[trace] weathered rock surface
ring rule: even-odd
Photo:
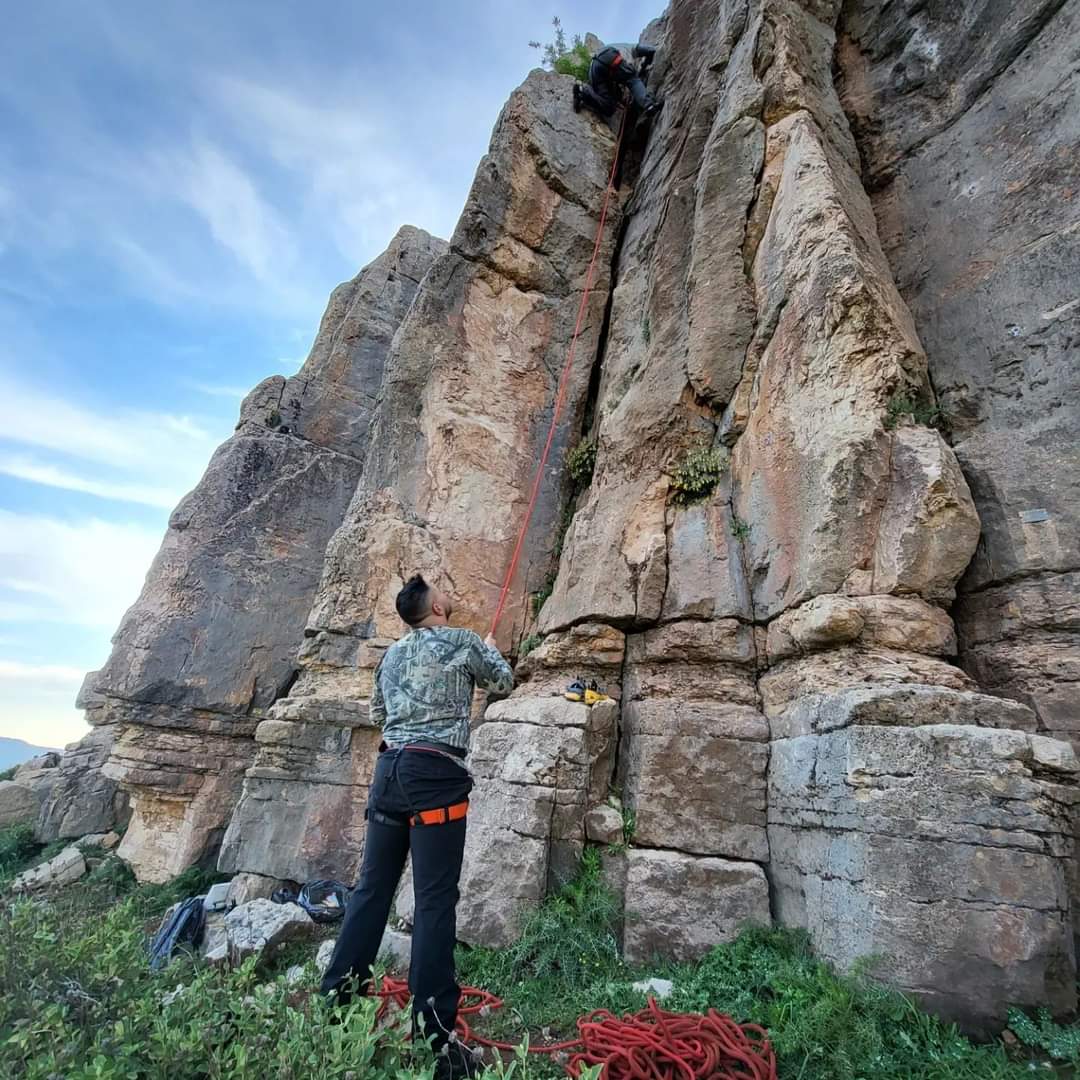
[[[205,935],[202,948],[203,957],[210,963],[226,963],[237,966],[250,956],[274,949],[287,942],[308,937],[314,933],[315,924],[303,909],[295,904],[276,904],[265,898],[257,898],[235,908],[222,917],[218,926]]]
[[[630,963],[646,963],[661,955],[684,961],[699,959],[716,943],[732,940],[747,925],[770,925],[769,886],[761,866],[711,857],[698,857],[680,852],[633,849],[628,852],[625,911],[624,954]]]
[[[82,740],[66,748],[55,770],[56,776],[50,778],[38,819],[35,834],[39,840],[46,842],[83,836],[89,833],[106,831],[125,824],[130,816],[129,801],[114,780],[103,772],[118,733],[117,723],[100,723],[100,709],[90,707],[97,699],[87,700],[85,689],[76,703],[88,709],[87,718],[94,727]]]
[[[38,815],[40,804],[39,800],[33,789],[13,781],[0,781],[0,829],[13,825],[33,822]]]
[[[844,967],[873,952],[892,981],[924,998],[939,1013],[987,1030],[1011,1003],[1044,1003],[1054,1010],[1072,1007],[1074,970],[1067,875],[1073,853],[1072,818],[1077,800],[1076,759],[1066,744],[1016,731],[933,724],[917,728],[850,726],[841,730],[774,741],[769,776],[770,875],[780,922],[809,928],[822,955]]]
[[[69,845],[54,857],[20,874],[11,885],[14,892],[30,892],[46,888],[61,887],[79,880],[87,871],[87,865],[82,852],[76,845]]]
[[[104,774],[129,794],[134,815],[120,852],[143,880],[162,880],[215,851],[239,795],[243,772],[256,752],[251,738],[259,715],[279,697],[293,678],[307,613],[319,581],[326,544],[341,521],[360,476],[374,402],[391,339],[416,293],[418,282],[446,245],[418,229],[404,228],[386,252],[333,294],[309,359],[295,377],[266,379],[244,400],[236,434],[216,452],[197,488],[178,505],[141,595],[120,624],[109,660],[91,681],[93,720],[120,726]]]
[[[841,44],[842,96],[862,153],[886,254],[929,354],[930,370],[982,522],[980,548],[961,584],[957,609],[962,663],[984,686],[1032,705],[1047,731],[1074,736],[1080,725],[1076,568],[1080,566],[1080,368],[1075,361],[1079,319],[1075,192],[1080,188],[1080,77],[1074,61],[1080,11],[1075,3],[1025,0],[1006,11],[986,0],[959,6],[928,5],[911,12],[876,0],[858,0],[845,8]],[[1033,624],[1024,633],[1017,625],[1030,610]]]
[[[551,886],[559,885],[573,876],[585,845],[587,812],[606,797],[613,774],[617,708],[613,701],[590,707],[555,697],[532,698],[519,693],[490,707],[475,737],[469,764],[475,779],[458,911],[458,938],[471,944],[508,944],[516,938],[524,914],[541,900]],[[399,897],[398,914],[408,917],[409,905]]]
[[[299,680],[258,733],[259,750],[225,841],[222,865],[301,878],[327,872],[346,877],[359,863],[367,779],[379,736],[365,725],[371,673],[383,649],[402,630],[392,602],[404,579],[419,570],[453,591],[464,622],[479,631],[494,606],[514,535],[520,524],[582,294],[613,148],[611,133],[565,107],[570,80],[552,73],[534,72],[503,108],[447,253],[435,261],[393,343],[364,473],[344,522],[328,546],[322,580],[310,612]],[[501,632],[506,642],[520,638],[530,590],[539,588],[550,566],[554,529],[568,492],[560,462],[585,408],[592,357],[599,341],[619,212],[619,196],[612,201],[578,349],[582,361],[569,375],[564,416]],[[326,746],[325,763],[312,768],[306,747],[314,740]]]

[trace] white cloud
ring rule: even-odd
[[[169,510],[174,507],[184,492],[177,489],[125,482],[114,482],[78,475],[56,466],[37,462],[28,457],[0,456],[0,473],[33,483],[65,490],[81,492],[112,500],[131,502]]]
[[[249,393],[251,388],[246,388],[235,386],[209,384],[185,379],[182,384],[208,396],[241,400]]]
[[[282,271],[289,272],[295,259],[294,244],[289,232],[271,205],[265,201],[251,177],[219,147],[206,140],[198,139],[184,152],[174,151],[162,161],[162,182],[204,219],[214,239],[226,249],[263,284],[274,284]]]
[[[51,517],[0,510],[0,619],[6,621],[47,621],[114,629],[127,607],[136,599],[161,539],[160,530],[136,524],[111,522],[93,518],[80,521],[63,521]]]
[[[0,452],[0,473],[43,485],[170,509],[197,482],[220,438],[189,416],[126,408],[97,410],[35,387],[0,371],[0,398],[5,401],[5,423],[0,429],[0,444],[17,444],[19,451]],[[42,461],[39,455],[44,450],[63,457],[62,461]]]
[[[41,688],[77,689],[81,684],[86,673],[80,669],[60,665],[36,664],[0,659],[0,686],[9,683],[29,683]]]

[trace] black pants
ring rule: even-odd
[[[653,99],[636,70],[625,62],[613,67],[594,58],[590,63],[589,82],[581,87],[580,94],[583,103],[604,118],[611,116],[620,102],[620,91],[623,86],[628,88],[636,106],[642,110],[653,104]]]
[[[369,798],[364,857],[359,879],[349,898],[339,938],[321,984],[323,994],[335,992],[344,1004],[351,992],[346,980],[354,979],[362,991],[370,976],[407,855],[411,850],[415,903],[409,985],[414,1001],[414,1022],[422,1022],[425,1039],[434,1035],[434,1046],[439,1049],[455,1026],[460,992],[455,973],[456,908],[466,829],[466,818],[440,825],[409,826],[409,813],[449,806],[466,799],[473,783],[465,768],[440,754],[418,750],[386,750],[378,756]]]

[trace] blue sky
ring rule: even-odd
[[[501,104],[538,59],[528,40],[550,38],[548,5],[466,0],[391,5],[361,2],[157,2],[46,0],[8,8],[0,48],[0,588],[0,734],[60,746],[87,730],[72,701],[84,673],[105,661],[112,631],[137,593],[162,535],[169,509],[196,483],[213,448],[230,434],[242,394],[267,374],[294,372],[306,355],[329,291],[380,252],[402,222],[449,237]],[[633,38],[663,4],[608,0],[562,10],[567,28],[622,41]]]

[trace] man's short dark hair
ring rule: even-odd
[[[430,598],[430,587],[421,574],[415,574],[406,583],[396,596],[396,609],[401,619],[411,626],[415,626],[430,614],[431,609]]]

